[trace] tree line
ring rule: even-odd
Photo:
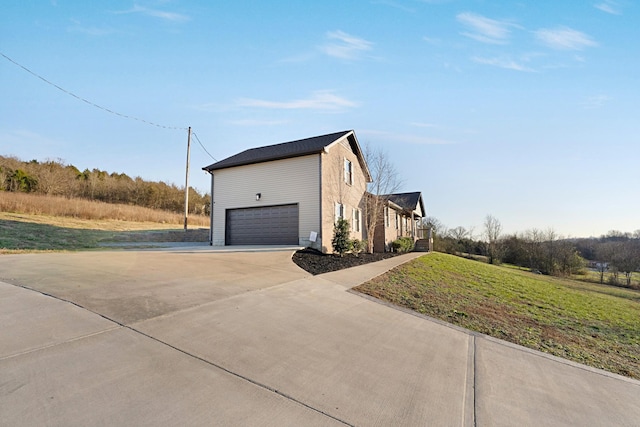
[[[613,230],[599,237],[566,239],[552,229],[544,230],[534,229],[511,234],[504,234],[499,220],[488,214],[481,230],[476,231],[473,227],[467,228],[460,226],[453,228],[448,228],[436,218],[431,217],[425,218],[424,225],[434,230],[434,250],[452,254],[471,256],[485,256],[489,263],[498,264],[503,262],[523,267],[542,274],[561,276],[567,276],[584,272],[585,268],[591,268],[599,273],[601,283],[607,282],[614,285],[632,286],[632,275],[640,270],[640,229],[632,233]]]
[[[95,168],[82,171],[72,165],[68,165],[60,159],[41,161],[33,160],[26,162],[13,157],[0,156],[0,191],[19,192],[94,200],[110,203],[127,204],[175,212],[184,212],[184,189],[164,182],[145,181],[140,177],[132,178],[124,173],[108,172]],[[209,215],[210,201],[210,194],[201,194],[190,186],[189,191],[189,213]]]

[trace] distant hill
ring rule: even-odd
[[[72,165],[67,165],[61,160],[49,160],[43,161],[33,160],[26,162],[19,159],[0,155],[0,191],[19,192],[76,198],[121,204],[133,205],[176,212],[184,212],[184,188],[162,182],[147,181],[139,177],[132,178],[123,173],[109,172],[95,168],[82,171]],[[201,194],[190,186],[189,191],[189,213],[209,215],[210,195]]]

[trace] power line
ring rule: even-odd
[[[0,55],[10,62],[21,68],[30,74],[38,78],[46,83],[71,96],[94,107],[120,117],[137,121],[161,128],[175,130],[187,130],[187,127],[180,127],[166,126],[132,116],[120,113],[104,107],[79,96],[63,88],[41,76],[15,61],[0,51]]]
[[[219,161],[208,152],[208,151],[201,142],[195,132],[192,132],[192,134],[195,138],[204,151],[215,161],[217,162]]]

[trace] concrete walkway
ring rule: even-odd
[[[255,425],[504,426],[640,426],[640,382],[593,369],[434,321],[349,292],[351,288],[421,254],[410,254],[359,267],[313,277],[290,262],[292,248],[267,248],[250,252],[216,251],[210,247],[184,247],[174,249],[0,256],[0,425],[22,426],[43,425]]]

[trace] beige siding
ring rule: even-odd
[[[386,226],[383,218],[376,229],[375,250],[377,252],[381,252],[390,250],[392,242],[403,236],[410,236],[411,234],[412,227],[414,227],[412,220],[407,216],[401,212],[396,210],[392,207],[389,207],[389,227]]]
[[[335,222],[335,206],[337,202],[345,205],[344,217],[352,224],[353,209],[360,209],[362,219],[360,231],[352,231],[351,238],[363,239],[366,234],[364,224],[365,211],[364,206],[364,196],[366,189],[366,178],[356,155],[352,150],[346,138],[338,143],[331,145],[327,151],[321,155],[322,171],[322,247],[324,252],[332,252],[333,227]],[[345,159],[350,160],[352,165],[353,182],[349,184],[344,181],[344,163]]]
[[[306,156],[242,166],[214,171],[214,180],[213,245],[220,246],[225,244],[225,209],[269,206],[295,203],[299,204],[299,233],[300,245],[308,245],[310,232],[314,231],[320,234],[320,210],[319,155]],[[256,193],[261,193],[261,199],[256,202]]]

